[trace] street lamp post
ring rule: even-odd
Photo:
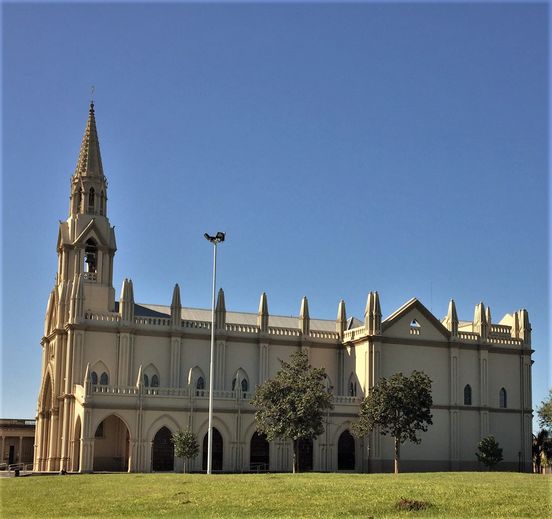
[[[213,268],[212,291],[212,313],[211,334],[210,357],[209,380],[209,399],[208,422],[208,438],[207,461],[207,474],[212,474],[212,429],[213,407],[213,396],[214,360],[214,349],[215,327],[215,301],[216,279],[216,269],[217,245],[225,240],[225,233],[221,232],[217,232],[216,236],[211,236],[205,232],[204,236],[208,241],[212,243],[214,247],[213,252]]]

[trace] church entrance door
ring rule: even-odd
[[[223,442],[222,437],[219,431],[213,426],[212,433],[213,433],[212,440],[212,471],[222,471],[223,465]],[[205,434],[203,442],[203,460],[202,466],[203,470],[207,470],[207,462],[208,440],[208,434]]]
[[[269,444],[265,435],[255,432],[251,438],[250,447],[250,470],[258,472],[261,471],[268,471],[269,467]]]
[[[162,427],[155,436],[153,441],[152,456],[152,467],[153,471],[174,471],[174,446],[171,440],[171,431],[166,427]]]
[[[338,470],[355,470],[355,442],[353,437],[350,432],[347,430],[340,435],[338,442]]]
[[[298,442],[298,468],[299,472],[313,471],[313,443],[312,439],[300,439]]]

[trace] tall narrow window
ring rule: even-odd
[[[100,377],[100,385],[108,385],[108,376],[106,372],[103,372]]]
[[[149,378],[147,374],[144,374],[143,377],[143,382],[145,387],[149,387]]]
[[[105,209],[105,196],[103,191],[102,190],[100,198],[100,202],[99,211],[100,215],[104,215]]]
[[[158,374],[154,374],[151,379],[151,387],[159,387],[159,377],[156,375]]]
[[[96,372],[94,371],[92,371],[90,375],[90,378],[92,385],[97,385],[98,383],[98,377]]]
[[[470,385],[468,384],[467,384],[464,389],[464,405],[472,405],[472,390]]]
[[[95,191],[93,187],[89,189],[88,204],[88,212],[90,213],[94,213],[95,197]]]
[[[504,387],[503,386],[500,390],[499,395],[499,404],[500,408],[507,408],[507,393]]]

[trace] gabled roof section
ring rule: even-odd
[[[89,115],[80,149],[79,155],[74,175],[74,177],[87,176],[104,177],[96,125],[94,110],[94,103],[90,102]]]
[[[92,219],[86,226],[84,229],[75,240],[74,244],[82,243],[88,239],[92,237],[99,243],[105,246],[109,246],[111,245],[99,228],[94,219]]]
[[[450,333],[446,328],[422,303],[417,298],[413,298],[408,301],[382,322],[382,334],[389,329],[409,312],[416,310],[441,334],[447,339],[450,337]]]

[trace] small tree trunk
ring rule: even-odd
[[[399,473],[400,455],[400,441],[398,437],[395,437],[394,456],[394,473],[397,474]]]
[[[297,454],[298,441],[294,439],[293,441],[293,445],[292,464],[293,465],[292,470],[293,474],[295,474],[298,470],[298,458]]]
[[[186,473],[186,459],[184,459],[183,466],[183,473]]]

